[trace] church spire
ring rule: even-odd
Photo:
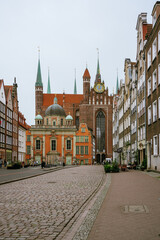
[[[75,70],[75,76],[74,89],[74,94],[77,94],[77,90],[76,81],[76,68]]]
[[[48,69],[48,82],[47,93],[50,94],[51,94],[50,80],[50,76],[49,67]]]
[[[38,49],[39,54],[38,67],[37,72],[37,76],[35,86],[39,86],[43,87],[42,79],[41,74],[40,60],[40,49]]]
[[[118,76],[118,69],[117,71],[117,77],[116,90],[116,94],[118,94],[119,87]]]
[[[101,82],[101,76],[100,71],[99,58],[99,50],[97,47],[97,71],[96,78],[95,82],[98,83],[96,82]]]

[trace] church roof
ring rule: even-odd
[[[45,112],[45,116],[59,116],[66,117],[65,111],[64,110],[59,104],[55,103],[56,104],[53,104],[47,108]]]
[[[68,116],[67,114],[66,120],[73,120],[73,117],[69,114]]]
[[[57,97],[59,105],[63,106],[63,100],[64,98],[64,102],[67,103],[76,103],[74,104],[78,103],[79,104],[83,99],[83,95],[81,94],[56,94],[56,98]],[[43,106],[48,106],[52,105],[55,95],[55,94],[43,94]]]
[[[87,68],[86,68],[84,73],[83,78],[91,78],[89,72]]]
[[[38,63],[37,76],[37,77],[36,81],[35,86],[42,86],[43,87],[42,79],[41,74],[40,60],[39,58]]]
[[[41,115],[38,114],[35,118],[35,120],[42,120],[43,119]]]

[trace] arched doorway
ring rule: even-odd
[[[105,115],[103,111],[99,111],[97,114],[96,119],[96,150],[97,154],[101,153],[102,154],[101,159],[101,163],[102,161],[102,159],[105,158],[105,152],[106,154],[105,145]]]

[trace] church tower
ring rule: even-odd
[[[89,101],[90,87],[90,78],[91,78],[88,70],[86,66],[86,68],[83,76],[83,101],[84,103],[88,103]]]
[[[41,108],[42,104],[43,106],[43,86],[41,74],[40,59],[40,55],[39,53],[38,68],[37,73],[37,77],[35,85],[35,116],[38,116],[36,115],[41,114],[42,109]]]

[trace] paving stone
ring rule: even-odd
[[[76,168],[66,169],[59,171],[50,173],[36,177],[4,185],[0,185],[0,197],[1,201],[0,210],[3,217],[1,225],[1,233],[0,237],[3,239],[6,237],[17,239],[55,239],[60,234],[63,229],[85,202],[93,193],[102,180],[104,173],[103,166],[82,166]],[[54,181],[54,185],[50,183]]]

